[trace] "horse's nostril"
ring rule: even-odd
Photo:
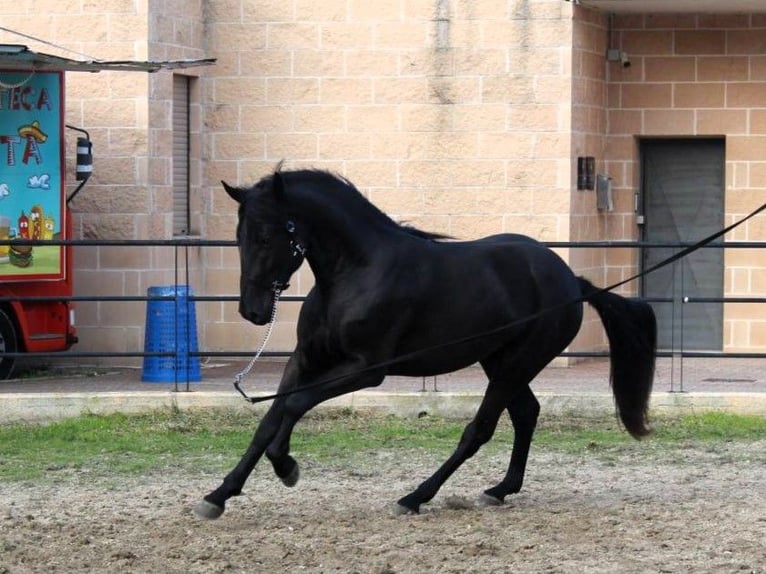
[[[266,324],[261,315],[257,311],[249,310],[241,310],[240,313],[243,318],[252,323],[257,325],[261,325]]]
[[[252,311],[248,310],[243,306],[239,306],[239,313],[243,318],[247,320],[251,320],[251,318],[254,314]]]

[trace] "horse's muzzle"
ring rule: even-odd
[[[260,313],[253,311],[240,310],[240,313],[243,318],[252,323],[259,326],[265,325],[269,323],[271,314],[269,313]]]
[[[266,325],[269,321],[267,316],[261,316],[256,313],[248,312],[244,312],[246,313],[241,313],[243,317],[248,321],[254,324],[259,326]]]
[[[259,326],[268,324],[271,320],[273,307],[273,298],[268,298],[268,299],[254,303],[253,301],[246,304],[240,299],[239,312],[244,319],[254,324]]]

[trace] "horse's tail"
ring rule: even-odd
[[[627,431],[637,439],[649,434],[648,420],[648,405],[653,382],[656,352],[656,319],[652,308],[648,303],[632,299],[628,299],[616,294],[599,289],[583,278],[579,278],[581,290],[586,301],[595,308],[601,319],[609,341],[611,366],[610,379],[619,416]]]

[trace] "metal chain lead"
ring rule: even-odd
[[[274,293],[274,300],[272,313],[267,330],[261,343],[257,351],[250,361],[246,368],[235,375],[235,379],[233,384],[237,391],[248,401],[254,402],[240,387],[241,380],[249,374],[256,362],[260,357],[264,350],[272,332],[276,320],[278,304],[282,290],[275,286]]]

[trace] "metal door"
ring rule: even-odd
[[[723,139],[646,139],[640,145],[644,225],[643,240],[654,243],[692,243],[720,230],[724,223],[724,186],[725,144]],[[686,298],[721,298],[723,294],[723,249],[710,247],[698,251],[669,266],[654,272],[643,278],[642,291],[644,297],[668,301],[652,303],[658,318],[658,344],[661,349],[688,350],[722,350],[723,303],[717,302],[684,302]],[[679,248],[643,248],[642,267],[646,269],[676,252]]]

